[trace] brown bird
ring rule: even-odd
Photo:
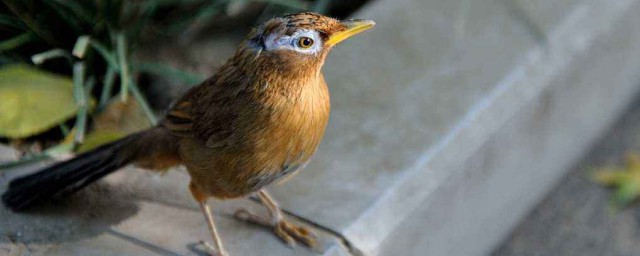
[[[149,169],[162,170],[181,164],[185,165],[191,177],[190,190],[205,216],[214,241],[213,246],[207,245],[214,255],[226,255],[216,230],[213,217],[206,201],[211,197],[222,199],[235,198],[255,194],[270,213],[270,219],[263,219],[244,210],[237,211],[236,216],[247,221],[272,226],[276,234],[288,244],[293,245],[297,239],[309,246],[315,246],[314,236],[309,230],[285,220],[278,205],[263,187],[293,174],[304,167],[316,150],[323,136],[328,121],[330,108],[329,93],[321,71],[328,53],[338,43],[375,25],[370,20],[351,20],[341,21],[314,13],[307,12],[271,19],[250,33],[231,58],[210,78],[187,92],[171,107],[160,125],[124,138],[27,176],[12,181],[1,200],[9,209],[20,210],[80,189],[130,163]]]

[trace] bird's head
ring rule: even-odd
[[[252,32],[245,43],[244,48],[249,51],[253,58],[262,65],[267,66],[274,71],[281,71],[293,73],[315,71],[319,72],[327,55],[334,46],[346,39],[376,25],[373,21],[356,19],[342,21],[315,13],[306,12],[304,13],[290,14],[282,17],[274,18],[264,23]]]

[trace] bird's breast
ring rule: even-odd
[[[330,105],[328,90],[323,80],[322,80],[316,84],[305,86],[295,98],[280,99],[284,102],[276,103],[271,107],[267,120],[263,120],[264,127],[256,135],[260,137],[255,139],[256,143],[254,152],[257,162],[263,164],[255,169],[255,186],[263,186],[295,172],[307,163],[318,147],[323,137],[329,117]]]
[[[305,84],[300,92],[294,96],[281,93],[271,93],[256,99],[245,101],[237,118],[228,124],[233,128],[231,144],[217,148],[208,148],[192,139],[186,139],[181,148],[192,153],[189,155],[192,159],[185,161],[196,185],[203,191],[218,198],[227,198],[243,196],[259,190],[265,186],[289,176],[304,167],[314,153],[322,140],[329,117],[330,106],[328,90],[323,80],[314,84]]]

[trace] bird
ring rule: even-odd
[[[312,12],[301,12],[270,19],[251,31],[230,59],[218,69],[214,75],[190,89],[171,105],[158,125],[107,144],[68,160],[54,164],[39,171],[11,181],[1,200],[7,208],[18,211],[70,194],[129,164],[152,170],[163,170],[183,164],[190,176],[189,190],[202,211],[214,244],[204,243],[212,255],[227,255],[215,224],[214,217],[207,202],[209,198],[226,199],[254,196],[269,212],[269,218],[261,217],[241,208],[234,214],[239,219],[271,227],[276,235],[290,246],[300,242],[308,246],[316,246],[316,237],[313,231],[285,219],[279,205],[267,191],[265,187],[275,182],[282,182],[304,168],[316,151],[322,139],[329,120],[330,108],[329,92],[322,71],[327,56],[333,47],[344,40],[371,28],[375,25],[374,21],[361,19],[340,20]]]

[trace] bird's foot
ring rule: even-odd
[[[275,234],[285,243],[290,247],[294,247],[299,242],[310,248],[317,248],[318,244],[316,234],[309,229],[277,216],[270,219],[266,219],[249,212],[245,209],[239,209],[234,215],[235,218],[266,227],[272,228]]]
[[[297,241],[302,242],[306,246],[313,248],[317,247],[317,240],[316,236],[313,232],[306,228],[288,221],[284,220],[280,220],[274,229],[274,231],[278,237],[282,239],[285,243],[291,247],[295,246]]]
[[[199,244],[202,245],[211,256],[228,256],[228,255],[224,250],[220,251],[215,248],[215,247],[208,243],[203,241],[200,241]]]

